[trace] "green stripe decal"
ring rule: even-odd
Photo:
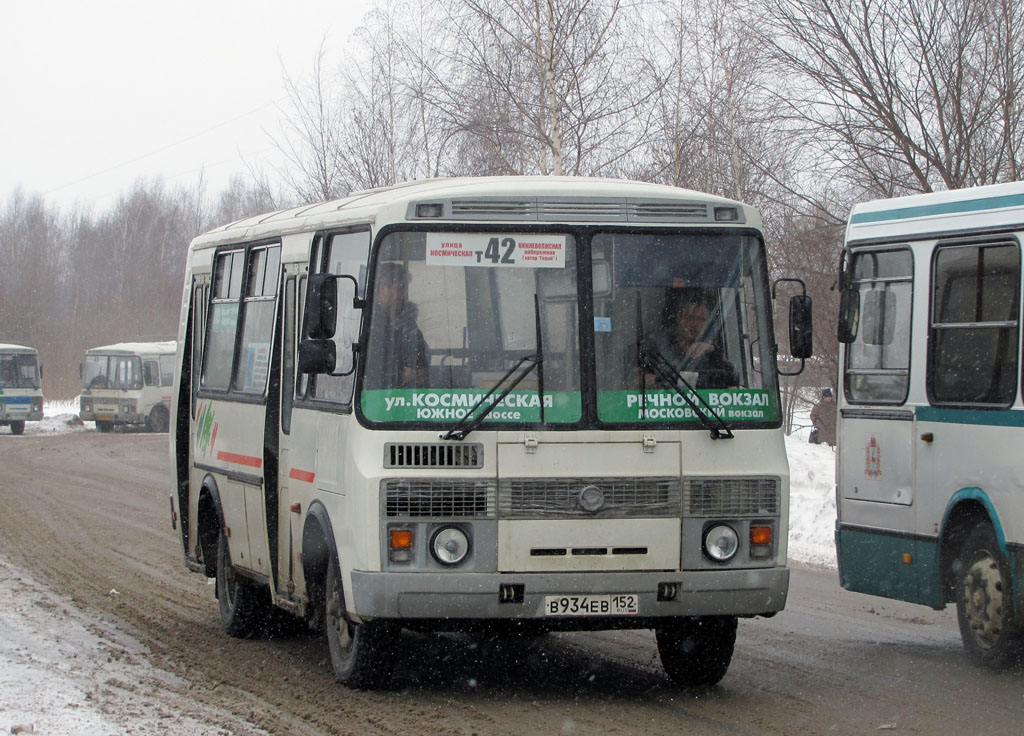
[[[921,217],[972,212],[995,209],[1024,206],[1024,194],[1009,195],[902,208],[872,212],[861,212],[852,216],[851,222],[855,224],[889,221]]]
[[[958,424],[1010,427],[1024,427],[1024,411],[1018,410],[993,410],[989,411],[973,409],[951,409],[931,407],[916,407],[916,416],[918,421]]]

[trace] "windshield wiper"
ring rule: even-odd
[[[642,396],[642,416],[646,417],[647,409],[647,390],[645,373],[648,369],[657,375],[662,383],[670,387],[680,395],[697,417],[704,428],[710,432],[711,439],[733,439],[734,435],[730,427],[722,418],[657,348],[646,340],[642,324],[642,311],[639,293],[637,299],[637,354],[639,374]]]
[[[482,424],[485,419],[528,374],[536,368],[538,375],[538,385],[540,408],[540,423],[545,424],[544,400],[543,350],[542,346],[539,301],[538,296],[534,294],[535,308],[536,352],[519,359],[486,394],[477,401],[454,427],[441,435],[441,439],[461,441]],[[509,385],[492,401],[488,404],[488,400],[511,379]],[[486,404],[487,404],[474,418],[474,413]]]

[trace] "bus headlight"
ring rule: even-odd
[[[705,531],[703,544],[705,554],[711,559],[717,562],[724,562],[732,558],[738,550],[738,536],[734,529],[724,524],[717,524],[710,527]]]
[[[466,559],[470,549],[470,543],[467,534],[460,528],[452,526],[447,526],[439,529],[435,532],[431,540],[430,547],[432,555],[440,563],[447,566],[458,565]]]

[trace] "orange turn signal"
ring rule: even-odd
[[[773,530],[771,526],[750,526],[750,543],[753,545],[771,545],[773,538]]]
[[[407,549],[413,547],[413,535],[412,530],[402,529],[394,529],[390,531],[390,549]]]

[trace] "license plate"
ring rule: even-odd
[[[96,421],[111,421],[113,420],[113,416],[111,415],[99,415],[96,417]]]
[[[545,616],[594,616],[637,615],[639,606],[638,595],[634,594],[611,594],[607,595],[550,595],[545,597]]]

